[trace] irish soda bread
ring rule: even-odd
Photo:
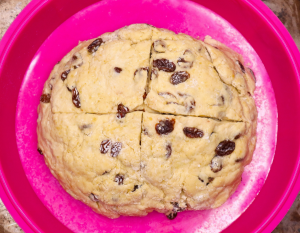
[[[204,42],[183,34],[176,34],[170,31],[143,24],[135,24],[81,43],[65,56],[54,68],[45,84],[38,109],[38,151],[44,155],[46,164],[65,190],[76,199],[80,200],[97,212],[110,218],[116,218],[121,215],[130,216],[143,216],[154,210],[165,214],[171,219],[175,218],[178,212],[186,210],[199,210],[215,208],[223,204],[235,191],[240,183],[244,167],[251,162],[253,152],[255,148],[257,115],[253,95],[255,88],[255,78],[253,72],[245,66],[241,55],[209,37],[205,38]]]

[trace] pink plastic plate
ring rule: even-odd
[[[157,232],[157,228],[162,232],[172,232],[170,231],[216,233],[221,231],[234,221],[251,203],[263,185],[270,168],[274,153],[275,147],[277,124],[277,109],[273,90],[267,73],[259,57],[239,32],[223,19],[209,10],[191,2],[165,1],[163,6],[157,7],[153,1],[148,3],[137,3],[129,0],[117,1],[106,0],[95,4],[77,13],[57,28],[43,44],[34,57],[25,76],[20,92],[17,108],[16,126],[17,142],[24,169],[30,183],[41,200],[52,213],[57,218],[74,232],[97,232],[101,230],[126,231],[135,230],[139,232]],[[116,220],[112,220],[92,212],[90,208],[75,200],[63,190],[47,168],[42,157],[37,153],[36,125],[37,115],[36,111],[43,86],[53,67],[62,57],[81,41],[93,38],[105,32],[111,31],[136,22],[146,22],[156,26],[166,28],[174,31],[187,33],[194,37],[204,38],[205,35],[210,35],[239,52],[245,57],[245,62],[250,65],[256,74],[257,86],[255,97],[258,110],[258,134],[257,147],[251,164],[245,170],[242,183],[237,191],[226,204],[215,210],[186,212],[179,214],[175,221],[168,220],[163,214],[153,213],[144,218],[134,217],[123,217]],[[148,14],[134,14],[138,10],[142,12],[147,10]],[[104,24],[98,24],[105,19],[110,23]],[[160,15],[165,15],[166,19],[161,21]],[[195,22],[194,18],[200,19]]]
[[[117,0],[103,1],[85,8],[96,1],[91,0],[81,1],[40,1],[34,0],[20,16],[23,20],[16,21],[0,43],[0,105],[6,110],[6,114],[0,114],[2,133],[0,166],[1,196],[15,218],[27,232],[70,232],[69,228],[75,232],[217,232],[253,232],[260,231],[269,232],[285,213],[299,189],[299,185],[295,186],[298,175],[299,157],[299,124],[297,120],[299,116],[299,110],[294,107],[293,114],[289,114],[289,109],[299,104],[299,54],[289,36],[270,12],[258,1],[229,0],[199,1],[205,8],[193,2],[183,1],[141,1]],[[257,75],[257,90],[255,96],[259,112],[258,133],[258,142],[253,161],[245,170],[243,181],[238,190],[227,203],[218,209],[206,211],[193,211],[181,213],[174,221],[169,221],[162,214],[152,213],[145,218],[129,217],[122,217],[116,220],[111,220],[94,213],[87,207],[66,194],[51,175],[42,158],[36,151],[36,111],[43,84],[55,63],[81,40],[89,39],[132,23],[147,23],[202,38],[208,34],[221,41],[242,54]],[[278,143],[276,149],[276,154],[269,177],[262,188],[271,164],[276,140],[276,106],[272,85],[273,85],[279,113]],[[34,194],[25,177],[25,172],[29,181],[39,198]],[[11,127],[16,124],[16,137]],[[17,140],[20,156],[15,149]],[[255,201],[251,203],[259,191],[262,190]],[[19,96],[17,109],[15,109],[18,92]],[[24,172],[21,167],[20,158],[24,168]],[[250,203],[251,206],[242,214]],[[41,205],[40,199],[47,208]],[[16,115],[15,121],[11,116]]]

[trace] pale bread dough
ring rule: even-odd
[[[46,93],[52,92],[51,104],[53,113],[65,112],[112,113],[117,112],[117,107],[120,103],[132,110],[142,104],[146,86],[149,66],[149,53],[151,46],[151,42],[152,28],[146,25],[133,25],[126,28],[120,29],[113,33],[106,33],[98,38],[103,41],[96,52],[90,53],[87,48],[95,39],[81,43],[75,48],[56,65],[50,76],[49,85],[51,84],[52,91],[48,85]],[[72,89],[76,87],[79,93],[81,107],[77,109],[72,102]],[[70,71],[64,81],[61,77],[65,71]]]
[[[151,195],[152,190],[160,190],[160,195],[155,199],[148,198],[148,205],[156,209],[162,203],[166,204],[162,209],[171,211],[173,207],[172,203],[179,203],[179,207],[190,209],[206,209],[218,207],[226,201],[236,189],[241,180],[241,176],[244,168],[251,160],[255,144],[255,134],[246,122],[222,122],[211,119],[194,117],[188,117],[168,115],[161,115],[149,113],[143,113],[143,126],[141,154],[141,163],[143,164],[142,175],[148,185],[147,193]],[[230,155],[222,156],[217,156],[215,150],[219,143],[225,140],[229,140],[235,142],[235,149]],[[156,124],[165,120],[175,120],[174,130],[166,135],[159,135],[156,131]],[[185,135],[183,129],[186,127],[197,128],[203,132],[202,138],[190,138]],[[212,161],[217,160],[222,166],[218,172],[214,172],[211,167]]]
[[[122,216],[143,216],[154,210],[167,214],[169,218],[174,218],[178,212],[185,210],[198,210],[215,208],[223,204],[234,192],[240,183],[244,167],[251,162],[256,140],[257,113],[253,96],[255,88],[255,80],[253,72],[245,66],[242,56],[209,37],[203,42],[184,34],[176,34],[170,31],[143,24],[137,24],[122,28],[112,33],[106,33],[97,38],[80,43],[55,66],[45,84],[38,111],[38,149],[44,155],[46,164],[65,190],[75,198],[84,202],[96,212],[111,218]],[[161,134],[157,127],[164,128],[165,119],[174,120],[174,129]],[[230,145],[231,151],[219,156],[216,148],[222,145]],[[160,61],[154,65],[155,61],[160,59],[168,65],[159,69]],[[198,136],[191,139],[193,133]]]
[[[245,108],[242,98],[252,98],[255,86],[255,82],[248,69],[242,71],[238,61],[243,65],[243,60],[241,56],[220,43],[207,37],[204,43],[200,41],[183,34],[177,35],[170,31],[158,29],[153,29],[154,31],[152,39],[153,43],[151,61],[151,79],[147,97],[144,103],[154,110],[164,113],[169,113],[183,115],[201,116],[236,121],[244,121],[249,117]],[[154,66],[154,60],[166,59],[174,64],[177,69],[169,73]],[[189,75],[188,79],[175,85],[170,82],[172,75],[177,72],[185,72]],[[254,110],[253,115],[257,114]],[[214,47],[208,44],[212,44]]]
[[[129,113],[123,119],[117,119],[115,114],[101,115],[88,114],[62,113],[52,114],[49,103],[39,107],[38,129],[38,136],[44,140],[39,140],[39,148],[41,148],[45,157],[45,161],[54,176],[58,179],[60,183],[67,192],[75,198],[80,200],[90,206],[97,212],[108,216],[114,218],[120,215],[145,215],[144,211],[139,211],[136,207],[142,199],[141,189],[138,189],[133,192],[135,184],[139,186],[142,184],[140,173],[140,134],[141,128],[142,112]],[[111,146],[119,142],[121,143],[121,148],[117,156],[113,157],[110,149],[104,155],[100,150],[100,143],[105,140],[110,140]],[[117,175],[123,176],[123,181],[120,186],[115,180]],[[96,198],[91,197],[93,194]]]

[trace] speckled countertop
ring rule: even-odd
[[[300,51],[300,0],[262,0],[279,18],[289,31],[294,39]],[[21,11],[31,0],[0,0],[0,41],[7,29],[16,17]],[[288,213],[285,217],[273,232],[274,233],[295,233],[300,232],[300,193]],[[9,214],[1,200],[0,201],[0,233],[24,233],[14,221],[10,214]]]

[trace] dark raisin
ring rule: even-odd
[[[248,68],[253,77],[255,82],[256,82],[256,77],[254,71],[252,69]]]
[[[206,185],[210,184],[214,179],[213,177],[208,177],[208,183]]]
[[[165,58],[161,59],[157,59],[153,61],[153,67],[155,67],[159,69],[157,70],[162,70],[166,72],[171,72],[175,71],[176,67],[176,65],[172,62],[167,59],[163,59]]]
[[[245,68],[242,63],[238,60],[239,61],[237,61],[243,73],[245,73]]]
[[[179,58],[177,61],[178,66],[182,68],[192,68],[193,64],[193,62],[186,61],[184,58]]]
[[[153,48],[155,52],[160,53],[164,53],[166,50],[166,44],[165,42],[161,40],[156,40],[158,41],[153,42]]]
[[[72,58],[71,61],[73,68],[76,69],[83,65],[83,60],[80,54],[79,53],[75,53]]]
[[[189,111],[191,111],[195,108],[196,102],[195,100],[191,100],[190,102],[190,106]]]
[[[68,91],[71,92],[72,92],[72,89],[67,86]]]
[[[118,111],[117,118],[121,118],[125,117],[125,115],[129,112],[129,108],[124,106],[122,103],[118,105],[118,109],[117,109]]]
[[[111,141],[107,139],[108,140],[103,140],[100,145],[100,152],[103,154],[105,154],[110,150],[111,146]]]
[[[243,158],[238,158],[240,159],[236,159],[235,162],[238,163],[243,161],[245,159]]]
[[[74,65],[73,68],[75,69],[79,68],[82,64],[77,64],[79,65]]]
[[[217,99],[218,103],[211,106],[223,106],[225,103],[225,99],[223,95],[221,97],[220,95]]]
[[[199,177],[197,178],[202,182],[204,182],[204,180]]]
[[[114,68],[115,72],[120,73],[122,72],[122,68],[116,67]]]
[[[120,142],[116,142],[112,144],[111,149],[111,156],[113,157],[117,157],[119,154],[122,148],[122,143]]]
[[[61,78],[63,82],[66,78],[67,80],[67,77],[71,70],[69,70],[71,69],[67,70],[63,72],[62,71]]]
[[[191,112],[195,107],[196,103],[194,99],[192,100],[191,100],[189,104],[187,103],[186,102],[185,106],[188,112]]]
[[[90,124],[82,124],[84,125],[80,125],[79,128],[80,130],[84,130],[90,128],[91,128],[92,125]]]
[[[178,95],[182,97],[188,97],[189,95],[182,93],[179,92]]]
[[[134,189],[131,191],[134,192],[139,188],[139,185],[134,185]]]
[[[110,172],[106,171],[101,175],[104,175]]]
[[[88,52],[93,53],[97,51],[103,42],[104,41],[100,38],[98,38],[92,42],[87,48]]]
[[[124,180],[124,175],[117,174],[114,180],[114,181],[118,183],[118,185],[122,185]]]
[[[175,119],[170,120],[168,119],[164,120],[158,121],[160,122],[156,124],[155,127],[157,134],[161,135],[163,134],[165,135],[171,133],[174,129]]]
[[[187,112],[191,112],[194,108],[195,110],[196,102],[193,97],[187,94],[182,93],[178,92],[178,94],[179,96],[184,98],[184,105],[186,109]]]
[[[149,133],[147,129],[145,127],[143,130],[143,134],[145,135],[149,135]]]
[[[42,156],[43,154],[43,153],[41,149],[39,148],[37,150]]]
[[[79,93],[76,87],[74,89],[73,87],[72,94],[72,101],[75,106],[75,107],[80,108],[81,106],[79,95]]]
[[[143,96],[143,100],[145,100],[147,96],[147,92],[145,91]]]
[[[152,80],[154,78],[158,78],[158,73],[157,69],[152,69],[151,72],[150,80]]]
[[[172,220],[176,218],[177,214],[177,212],[172,212],[166,215],[169,220]]]
[[[175,213],[183,211],[187,208],[183,208],[179,206],[178,202],[171,202],[171,203],[173,206],[173,212],[177,212]]]
[[[172,152],[172,147],[170,143],[168,145],[167,143],[166,150],[167,150],[166,157],[167,159],[171,156]]]
[[[46,103],[50,103],[51,95],[49,94],[42,94],[40,98],[40,102]]]
[[[147,75],[149,72],[149,67],[144,67],[137,69],[134,74],[135,76],[137,72],[146,71],[147,71]]]
[[[202,138],[204,135],[203,131],[197,128],[193,127],[185,127],[183,130],[184,133],[187,137],[192,138]]]
[[[221,142],[220,142],[218,146],[216,147],[215,151],[217,155],[222,156],[228,155],[232,153],[235,149],[235,142],[229,140],[225,140]]]
[[[170,79],[170,83],[174,85],[177,85],[186,81],[190,78],[190,74],[188,72],[184,71],[178,71],[173,74],[172,75]]]
[[[147,74],[149,72],[149,68],[147,67],[141,67],[143,68],[136,69],[134,73],[134,75],[135,77],[137,73],[142,71],[143,70],[147,71]]]
[[[179,212],[177,210],[180,208],[178,202],[171,202],[171,203],[173,206],[173,211],[175,212]]]
[[[139,70],[138,68],[136,71],[135,69],[134,76],[135,76]]]
[[[99,202],[98,196],[94,195],[96,194],[91,193],[89,196],[90,199],[95,202]]]
[[[220,156],[215,156],[212,160],[210,165],[211,169],[214,173],[216,173],[222,170],[223,166],[222,164],[222,160]]]
[[[234,139],[237,140],[238,139],[243,135],[239,134],[236,136],[235,137]]]

